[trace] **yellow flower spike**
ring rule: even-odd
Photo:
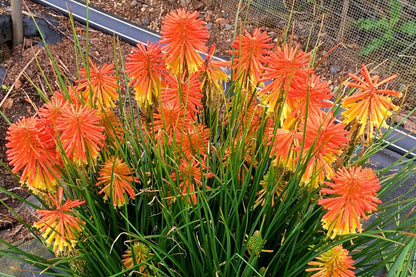
[[[58,167],[59,163],[56,159],[57,153],[53,138],[53,129],[48,127],[44,120],[37,118],[22,118],[10,126],[7,132],[6,142],[8,160],[13,167],[12,172],[17,173],[23,169],[20,181],[22,184],[26,183],[35,194],[41,191],[48,191],[55,192],[57,187],[57,182],[56,180],[59,175]]]
[[[349,255],[348,250],[344,249],[342,245],[338,245],[322,254],[312,261],[307,264],[313,267],[308,268],[304,271],[311,272],[318,271],[310,277],[351,277],[355,276],[353,263],[356,262]]]
[[[382,202],[377,197],[377,191],[381,188],[378,178],[371,168],[363,168],[359,167],[343,168],[339,169],[332,178],[333,182],[326,182],[326,185],[331,188],[322,188],[320,192],[325,195],[330,195],[334,197],[319,200],[318,204],[328,211],[322,218],[323,227],[328,230],[328,237],[333,238],[337,235],[345,234],[349,234],[362,231],[360,220],[362,217],[365,221],[368,218],[367,213],[372,212],[377,210],[377,204]]]
[[[117,78],[115,75],[114,68],[114,64],[104,64],[100,70],[94,64],[90,58],[89,60],[89,80],[87,77],[88,75],[85,69],[81,68],[79,73],[82,78],[79,83],[77,90],[81,91],[87,102],[90,105],[94,108],[102,109],[107,107],[112,108],[115,106],[114,102],[118,97],[117,87],[118,89]]]
[[[104,187],[98,193],[104,193],[104,200],[111,199],[114,207],[120,207],[127,204],[126,198],[127,194],[131,199],[135,199],[135,192],[132,184],[140,180],[136,177],[131,177],[132,173],[128,165],[123,161],[119,158],[115,157],[110,157],[105,163],[99,174],[97,186],[104,185]]]
[[[127,269],[131,268],[136,264],[144,263],[145,262],[153,255],[150,250],[148,246],[144,243],[140,242],[135,242],[132,246],[128,248],[122,256],[122,261],[125,268]],[[141,265],[140,267],[139,265],[138,273],[140,273],[140,276],[154,276],[154,274],[151,269],[145,265]]]
[[[132,48],[132,53],[128,54],[126,65],[126,73],[131,79],[129,85],[134,85],[135,97],[139,107],[145,110],[149,110],[152,107],[156,107],[159,102],[161,89],[164,85],[164,79],[167,73],[160,45],[159,43],[156,44],[148,43],[146,47],[138,43],[136,48]]]
[[[386,120],[398,107],[392,103],[392,99],[389,97],[402,97],[401,93],[392,90],[382,89],[379,87],[396,78],[398,75],[393,75],[380,82],[378,76],[371,77],[364,63],[360,72],[364,79],[364,81],[355,75],[349,73],[349,77],[356,81],[348,83],[347,86],[357,88],[357,92],[343,99],[341,105],[344,110],[342,113],[343,121],[346,125],[350,125],[359,130],[357,136],[362,138],[363,143],[365,140],[364,136],[367,135],[367,143],[371,142],[374,135],[374,130],[383,127],[387,127]]]
[[[77,207],[85,203],[85,201],[67,199],[63,204],[63,189],[61,186],[58,191],[57,195],[53,196],[49,193],[48,195],[53,207],[53,210],[36,210],[41,216],[41,220],[35,223],[34,226],[39,229],[42,235],[46,240],[47,245],[53,245],[53,250],[56,255],[62,255],[65,251],[70,251],[74,248],[78,236],[81,231],[83,222],[72,214],[74,214],[73,208]]]

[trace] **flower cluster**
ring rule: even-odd
[[[357,89],[342,100],[342,121],[338,121],[331,100],[334,96],[328,84],[314,71],[312,54],[302,50],[300,46],[287,43],[275,46],[267,33],[258,28],[251,33],[245,30],[232,44],[233,63],[215,60],[215,44],[208,50],[209,33],[198,13],[180,9],[165,15],[161,43],[138,44],[126,58],[127,93],[131,85],[137,105],[116,107],[121,89],[112,63],[99,68],[90,60],[86,68],[80,70],[78,83],[55,93],[40,109],[37,117],[23,118],[12,124],[7,133],[7,154],[13,173],[21,172],[19,181],[48,202],[50,208],[38,210],[41,218],[35,225],[58,256],[75,250],[82,236],[85,244],[94,239],[90,232],[83,233],[83,222],[88,220],[108,223],[108,233],[118,237],[111,242],[111,251],[123,251],[117,258],[123,271],[135,270],[146,277],[153,274],[153,258],[159,266],[166,264],[173,267],[176,262],[161,259],[161,253],[153,252],[153,244],[161,247],[169,244],[166,240],[158,245],[157,238],[164,237],[175,242],[172,248],[181,253],[164,251],[172,256],[181,256],[184,243],[177,243],[173,233],[179,230],[179,239],[195,236],[200,251],[206,252],[208,233],[185,234],[175,224],[182,213],[201,218],[187,218],[186,225],[208,225],[209,206],[222,217],[220,221],[229,231],[225,218],[234,213],[265,213],[256,222],[261,226],[247,240],[232,237],[234,247],[241,241],[250,256],[267,255],[278,251],[262,249],[270,239],[262,239],[263,222],[273,222],[274,213],[285,213],[291,218],[292,212],[282,212],[280,207],[307,206],[281,226],[300,221],[307,211],[319,217],[318,230],[312,237],[322,238],[323,246],[340,236],[364,231],[360,221],[366,220],[381,202],[377,196],[381,184],[373,170],[348,163],[352,151],[358,144],[369,145],[376,130],[385,126],[385,121],[396,108],[389,96],[402,96],[397,92],[380,87],[396,77],[390,77],[380,82],[378,77],[371,77],[364,64],[361,71],[364,80],[350,73],[354,82],[347,85]],[[352,256],[341,244],[321,254],[313,261],[305,261],[303,270],[315,272],[313,276],[354,276]],[[138,216],[139,207],[152,207],[147,216],[163,219],[150,229],[142,228],[146,220]],[[230,202],[243,203],[241,207],[228,211],[216,206],[228,201],[232,197],[237,197]],[[149,234],[153,242],[132,242]],[[279,236],[283,242],[291,231],[285,230]],[[119,238],[126,235],[130,238],[118,246]],[[230,91],[226,91],[224,82],[232,81]],[[164,224],[166,218],[173,218],[174,225]],[[226,248],[225,240],[218,240],[222,248]],[[133,221],[117,226],[122,219]],[[84,194],[85,200],[71,200]],[[99,211],[89,205],[97,205],[104,209]],[[159,235],[159,228],[170,228]],[[169,212],[179,208],[177,215]],[[127,108],[133,112],[125,116]],[[114,220],[107,220],[111,214]]]

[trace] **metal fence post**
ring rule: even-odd
[[[13,41],[13,45],[15,46],[20,44],[23,43],[23,27],[22,6],[22,1],[20,0],[11,0],[11,15],[12,23]]]

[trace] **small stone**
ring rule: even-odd
[[[225,26],[224,24],[225,30],[231,30],[233,26],[229,24],[225,24]]]
[[[219,18],[215,20],[217,21],[216,22],[221,25],[225,25],[230,23],[229,22],[227,19],[223,18]]]
[[[146,10],[147,9],[143,7],[141,8],[140,9],[141,12],[145,12]]]
[[[330,68],[330,74],[334,75],[335,74],[339,73],[341,71],[341,67],[337,65],[331,65]]]
[[[205,3],[201,1],[196,1],[198,2],[193,3],[193,8],[196,10],[203,10],[205,6]]]
[[[146,17],[142,19],[142,25],[144,26],[148,26],[150,23],[150,21],[148,17]]]
[[[130,6],[136,6],[138,2],[135,0],[133,0],[130,4]]]
[[[190,0],[180,0],[180,4],[182,7],[187,8],[190,3]]]
[[[207,30],[211,30],[212,28],[212,23],[207,23],[206,26]]]
[[[224,11],[223,12],[222,10],[221,15],[223,18],[227,18],[228,14]]]

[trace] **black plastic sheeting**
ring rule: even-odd
[[[39,36],[39,29],[42,34],[47,44],[56,44],[62,41],[61,34],[55,29],[59,23],[56,19],[46,14],[44,14],[45,19],[38,18],[34,19],[28,16],[24,15],[23,18],[23,33],[24,37],[30,37]],[[0,17],[0,45],[7,43],[12,41],[12,28],[11,15],[7,14],[2,14]],[[41,41],[40,44],[44,44]]]

